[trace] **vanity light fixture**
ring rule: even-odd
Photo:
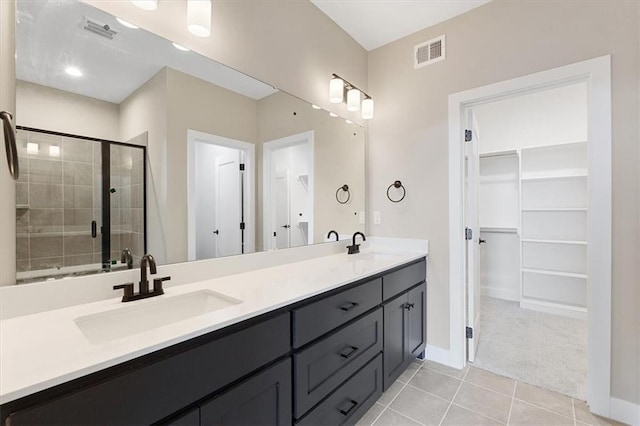
[[[122,25],[128,28],[135,29],[139,29],[139,27],[132,24],[118,17],[116,17],[116,20]]]
[[[80,72],[80,69],[74,66],[68,66],[65,70],[66,73],[74,77],[81,77],[83,74],[81,70]]]
[[[39,151],[39,144],[34,142],[28,142],[27,145],[27,152],[28,154],[37,155]]]
[[[345,122],[348,124],[353,124],[353,121],[349,120],[350,119],[345,119]]]
[[[145,10],[153,10],[157,9],[158,0],[132,0],[132,3],[138,7]]]
[[[211,30],[211,0],[187,0],[187,24],[189,32],[198,37],[209,37]]]
[[[183,51],[188,52],[191,50],[187,48],[174,42],[172,42],[172,45],[177,49]]]
[[[321,107],[314,104],[311,105],[313,109],[317,109],[317,110],[321,109]]]
[[[50,145],[49,148],[49,156],[54,157],[59,157],[60,155],[60,147],[57,145]]]
[[[362,118],[367,120],[373,118],[374,112],[374,103],[372,98],[366,93],[351,83],[334,73],[330,82],[330,102],[335,103],[339,103],[343,102],[345,93],[347,98],[346,102],[348,111],[355,111],[362,110],[361,115]]]

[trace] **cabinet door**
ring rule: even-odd
[[[406,309],[407,299],[407,294],[405,293],[388,302],[383,306],[384,314],[384,366],[383,389],[385,392],[389,387],[402,373],[410,361],[407,355],[407,318],[408,310]]]
[[[426,343],[426,282],[409,291],[407,295],[407,301],[409,309],[407,313],[407,324],[408,328],[407,333],[407,348],[410,358],[414,359],[425,349]]]
[[[231,425],[290,425],[292,421],[292,409],[291,402],[292,398],[291,379],[291,359],[287,359],[250,378],[210,401],[201,405],[200,410],[201,425],[214,425],[218,426]]]
[[[161,425],[170,426],[200,426],[200,411],[198,407],[192,409],[185,413],[173,418],[166,422],[160,422]]]

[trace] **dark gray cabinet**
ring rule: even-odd
[[[425,322],[426,314],[426,283],[423,283],[383,304],[384,314],[384,390],[386,391],[416,357],[425,350],[426,342],[426,326]]]

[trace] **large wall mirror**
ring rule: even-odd
[[[342,237],[364,230],[365,190],[365,132],[362,127],[320,109],[300,99],[118,19],[87,4],[69,0],[17,1],[16,31],[17,123],[21,173],[16,200],[18,282],[30,282],[137,266],[141,254],[151,252],[159,263],[181,262],[327,242],[330,229]]]

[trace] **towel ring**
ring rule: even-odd
[[[345,204],[349,202],[351,194],[350,193],[349,186],[346,184],[338,188],[336,192],[336,198],[337,202],[341,204]],[[343,191],[347,193],[347,197],[346,200],[342,201],[340,200],[339,195],[340,191]]]
[[[13,117],[9,112],[1,111],[0,114],[0,119],[2,120],[3,124],[6,154],[10,174],[13,180],[17,180],[19,176],[19,169],[17,148],[16,141],[15,131],[12,125],[11,121]]]
[[[395,182],[390,185],[389,186],[387,190],[387,198],[392,202],[397,203],[401,201],[405,198],[406,194],[406,190],[405,188],[399,180],[396,180]],[[392,199],[390,195],[390,191],[392,187],[393,187],[397,189],[402,188],[402,196],[401,198],[396,200]]]

